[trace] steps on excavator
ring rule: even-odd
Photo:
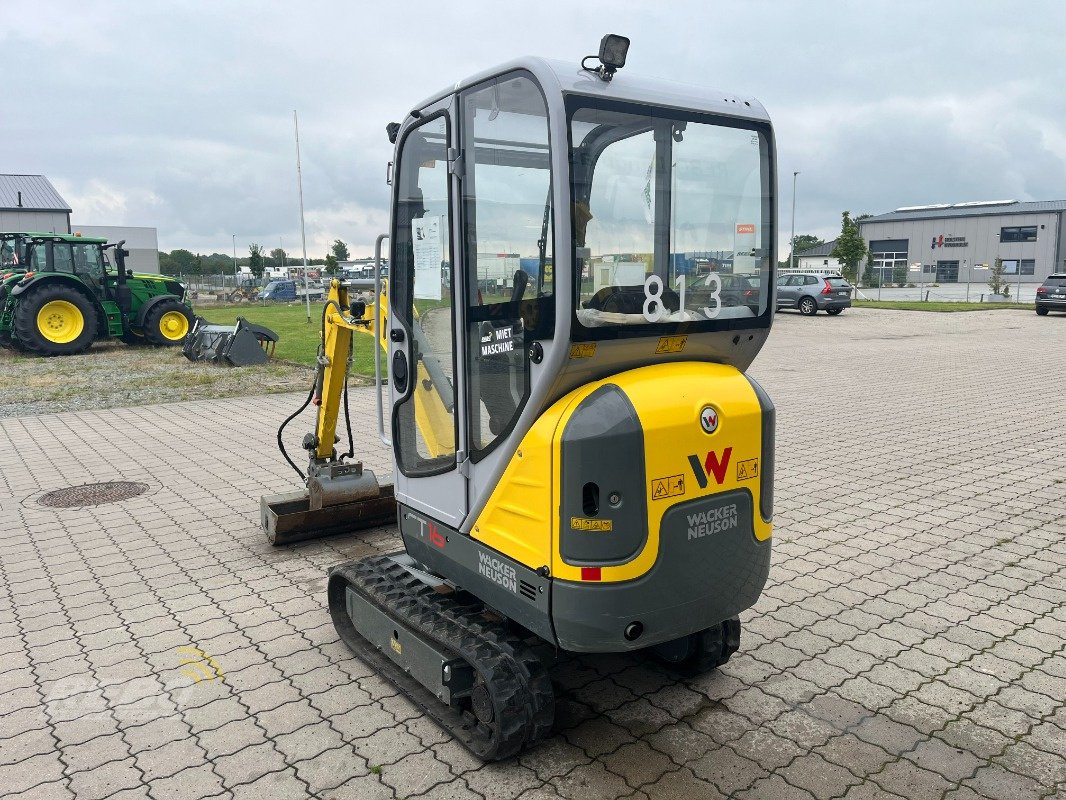
[[[405,552],[344,563],[330,570],[328,588],[329,610],[338,633],[350,649],[406,695],[481,760],[505,759],[551,733],[554,716],[554,698],[550,676],[530,645],[512,633],[507,622],[467,593],[454,591],[448,584],[422,571]]]

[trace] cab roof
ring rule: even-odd
[[[8,238],[18,236],[29,238],[38,238],[42,239],[66,241],[78,243],[93,243],[106,244],[108,240],[106,238],[92,237],[70,234],[63,234],[48,232],[0,232],[0,237]]]
[[[523,69],[533,74],[547,95],[549,112],[561,110],[562,95],[577,95],[612,98],[624,101],[728,116],[742,119],[769,122],[769,117],[763,105],[754,97],[722,91],[703,84],[691,84],[640,75],[624,68],[615,73],[612,81],[604,81],[594,73],[581,67],[580,63],[525,56],[474,74],[431,96],[414,108],[420,110],[451,94],[504,73]]]

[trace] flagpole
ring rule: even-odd
[[[304,205],[302,187],[302,174],[300,154],[298,124],[297,113],[294,109],[294,123],[296,147],[299,197],[303,259],[303,267],[307,323],[311,324],[311,317],[308,275],[308,264],[306,248],[306,239],[304,213]]]

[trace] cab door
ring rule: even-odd
[[[465,421],[462,414],[462,349],[455,344],[462,309],[455,299],[462,292],[456,284],[460,271],[453,268],[460,250],[455,231],[454,179],[454,97],[423,110],[417,124],[407,129],[399,143],[394,181],[389,294],[389,378],[397,500],[449,526],[458,528],[467,513],[467,486],[464,474],[465,455],[459,443],[465,441]]]

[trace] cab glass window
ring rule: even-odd
[[[75,271],[89,276],[96,281],[101,281],[104,276],[104,265],[100,245],[96,243],[74,243],[72,247]]]
[[[471,459],[478,460],[513,426],[529,392],[529,365],[524,351],[533,339],[551,337],[554,325],[553,215],[547,108],[538,84],[524,74],[512,72],[462,93],[464,171],[461,184],[464,216],[466,299],[466,353]]]
[[[455,468],[457,443],[454,315],[448,156],[449,125],[447,116],[430,117],[405,136],[399,156],[396,178],[396,211],[394,215],[393,251],[397,266],[390,290],[394,292],[396,316],[407,324],[411,337],[409,363],[403,362],[411,388],[395,408],[394,435],[398,465],[405,475],[435,475]],[[392,380],[397,381],[394,362]]]
[[[63,272],[70,273],[74,272],[74,263],[71,244],[68,242],[54,242],[52,246],[54,255],[54,270],[58,272]]]
[[[679,328],[694,331],[750,327],[758,316],[768,321],[768,293],[761,290],[770,274],[772,250],[772,194],[771,135],[768,125],[721,120],[707,116],[583,98],[569,100],[575,262],[576,338],[603,338],[666,332]],[[751,287],[742,293],[726,289],[722,275],[744,275]]]

